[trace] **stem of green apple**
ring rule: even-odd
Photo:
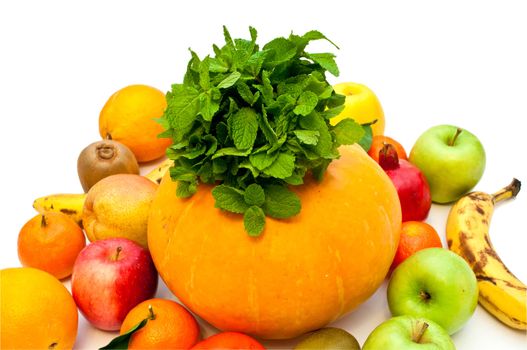
[[[416,332],[414,332],[413,337],[413,341],[419,344],[424,334],[428,328],[429,326],[429,324],[423,321],[418,321]]]
[[[457,128],[455,135],[453,137],[449,143],[449,146],[453,146],[454,145],[456,140],[460,134],[463,130],[461,128]]]

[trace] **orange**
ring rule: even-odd
[[[407,154],[403,146],[398,142],[392,138],[387,136],[381,135],[375,135],[372,139],[372,143],[368,153],[378,164],[379,160],[379,153],[385,144],[389,144],[393,145],[396,151],[398,159],[408,160]]]
[[[41,215],[37,215],[28,221],[22,228],[18,237],[18,253],[19,259],[23,266],[38,268],[52,274],[58,279],[62,279],[71,275],[75,260],[80,251],[85,247],[86,243],[85,237],[81,228],[73,220],[63,213],[57,212],[49,212]]]
[[[157,136],[164,131],[162,126],[154,120],[163,115],[167,105],[164,93],[157,89],[146,85],[130,85],[114,93],[106,103],[100,113],[99,120],[99,131],[102,138],[115,140],[120,142],[127,146],[134,154],[138,162],[147,162],[162,157],[165,153],[166,148],[171,144],[170,138],[158,138]]]
[[[418,221],[407,221],[402,223],[401,230],[400,239],[396,254],[392,264],[392,269],[394,269],[407,258],[416,252],[423,249],[431,247],[442,247],[442,242],[436,230],[430,225],[424,222]]]
[[[250,237],[244,229],[242,215],[225,212],[215,208],[210,186],[199,184],[197,193],[186,200],[175,196],[177,184],[167,174],[162,181],[152,204],[148,225],[148,244],[155,264],[161,276],[171,291],[192,311],[219,329],[244,333],[262,338],[277,339],[291,338],[321,327],[351,311],[371,296],[384,280],[396,250],[400,232],[401,210],[396,190],[387,175],[358,145],[340,147],[341,158],[332,162],[320,183],[307,176],[304,185],[292,187],[301,199],[302,211],[293,218],[280,220],[267,217],[265,230],[259,238]]]
[[[0,309],[1,349],[72,349],[76,339],[78,319],[77,309],[72,297],[66,288],[54,277],[46,272],[32,268],[22,267],[24,268],[11,268],[0,270]]]
[[[121,334],[125,333],[146,318],[149,318],[145,326],[134,333],[131,338],[129,344],[128,349],[188,349],[198,342],[200,335],[199,327],[194,317],[181,305],[173,301],[165,299],[156,298],[144,301],[133,308],[127,315],[120,329]]]

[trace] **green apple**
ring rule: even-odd
[[[426,177],[430,187],[432,201],[436,203],[448,203],[458,199],[469,191],[478,183],[482,176],[485,168],[486,158],[484,149],[479,139],[467,130],[450,125],[438,125],[427,130],[419,137],[410,152],[409,161],[418,167]]]
[[[364,344],[362,350],[438,350],[456,350],[453,342],[448,333],[440,326],[432,321],[422,318],[405,315],[391,318],[380,325],[369,335]]]
[[[360,350],[360,346],[355,337],[343,329],[331,327],[327,327],[315,331],[310,334],[303,340],[295,346],[294,350]]]
[[[476,278],[472,270],[463,258],[444,248],[427,248],[413,254],[399,265],[393,272],[387,288],[388,303],[392,316],[409,315],[425,318],[436,322],[451,335],[463,327],[473,314],[477,305],[478,297],[478,288]]]

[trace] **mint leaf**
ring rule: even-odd
[[[334,58],[335,58],[335,55],[331,53],[314,53],[308,55],[308,58],[312,59],[315,63],[318,63],[321,67],[325,69],[338,78],[339,74],[339,70]]]
[[[237,149],[242,150],[248,149],[252,147],[255,141],[257,135],[258,127],[257,115],[255,111],[250,108],[242,108],[229,119],[230,124],[229,124],[231,136]]]
[[[244,199],[247,204],[253,206],[253,205],[260,206],[264,203],[265,199],[265,194],[263,189],[260,185],[256,184],[253,183],[246,188],[244,194]]]
[[[372,134],[372,130],[371,125],[363,125],[364,133],[363,137],[358,141],[358,144],[367,152],[371,148],[373,135]]]
[[[264,188],[265,196],[265,202],[263,206],[263,209],[266,215],[280,219],[289,218],[299,213],[301,208],[299,197],[284,186],[276,185],[271,185]]]
[[[311,145],[315,145],[318,143],[318,139],[320,135],[320,132],[315,130],[294,130],[293,132],[300,142],[304,144]]]
[[[235,188],[225,185],[218,185],[212,190],[212,194],[215,200],[215,207],[232,212],[237,213],[243,213],[247,210],[248,206],[244,199],[243,193],[239,193],[241,192]]]
[[[179,181],[177,187],[176,192],[176,196],[179,198],[187,198],[193,195],[197,190],[197,186],[196,182]]]
[[[267,168],[273,164],[273,163],[277,158],[279,154],[277,152],[271,153],[264,152],[260,152],[258,153],[254,153],[250,155],[249,159],[252,165],[258,169],[261,170]]]
[[[247,156],[251,153],[251,149],[244,150],[240,150],[236,148],[232,147],[227,147],[225,148],[219,149],[212,157],[213,160],[217,158],[227,156],[231,156],[242,157]]]
[[[309,114],[314,110],[317,105],[318,101],[318,98],[316,94],[310,91],[306,91],[302,93],[301,94],[297,101],[297,105],[294,109],[293,111],[295,114],[299,114],[303,116],[305,116]]]
[[[294,57],[297,52],[296,45],[292,42],[282,37],[280,37],[275,39],[264,45],[263,50],[267,50],[269,52],[266,57],[263,65],[267,68],[271,68],[280,64],[288,61]]]
[[[249,235],[254,237],[258,236],[263,232],[265,225],[265,213],[260,207],[256,206],[251,206],[245,211],[244,218],[244,226],[246,231]]]
[[[287,153],[280,153],[274,162],[268,167],[262,170],[265,174],[280,179],[284,179],[292,175],[293,171],[295,167],[295,156],[291,154]]]
[[[214,115],[219,109],[219,102],[212,99],[211,94],[209,93],[204,93],[199,96],[200,102],[200,113],[205,121],[211,121]]]
[[[363,127],[352,119],[347,118],[342,120],[332,128],[335,134],[337,142],[342,145],[350,145],[359,142],[365,134],[365,131]]]
[[[223,89],[228,88],[232,86],[238,81],[241,76],[241,73],[236,71],[232,73],[220,82],[217,86],[217,88]]]
[[[326,122],[319,114],[314,112],[302,118],[300,118],[299,123],[301,127],[308,130],[317,131],[319,134],[318,143],[314,146],[312,146],[313,151],[321,157],[324,158],[334,158],[335,156],[333,149],[333,141],[328,126]]]
[[[172,127],[178,130],[182,130],[191,124],[195,120],[200,108],[200,95],[199,91],[192,87],[177,84],[172,86],[172,91],[167,94],[167,107],[164,113],[164,117],[168,119]]]

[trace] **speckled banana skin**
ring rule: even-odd
[[[521,183],[515,178],[510,185],[493,194],[481,192],[472,192],[459,199],[451,209],[447,221],[446,236],[449,249],[464,258],[472,268],[478,281],[479,293],[479,302],[485,309],[502,322],[512,328],[523,330],[527,330],[527,292],[526,285],[513,275],[503,263],[494,249],[489,236],[489,227],[495,204],[500,201],[515,197],[519,191]]]

